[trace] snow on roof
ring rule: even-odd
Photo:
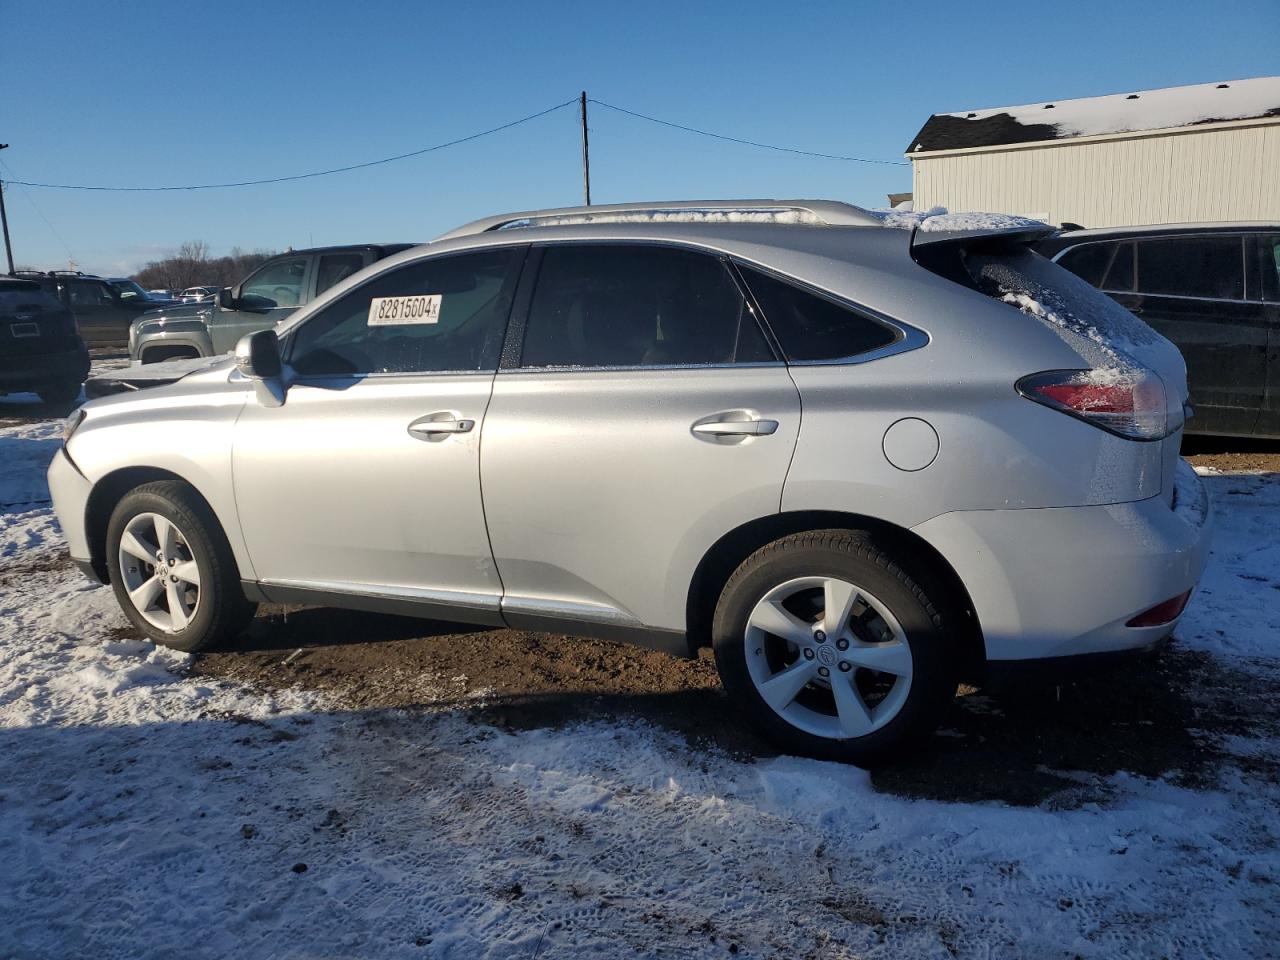
[[[924,211],[889,209],[872,209],[867,211],[879,218],[886,227],[908,230],[918,228],[924,232],[953,232],[983,230],[997,230],[1030,227],[1045,227],[1042,221],[1008,214],[984,212],[950,212],[944,207],[938,206]]]
[[[908,147],[907,153],[1032,142],[1190,126],[1207,123],[1266,117],[1280,117],[1280,77],[1264,77],[1039,103],[932,115]]]

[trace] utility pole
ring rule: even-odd
[[[13,258],[6,212],[4,202],[4,182],[0,179],[0,224],[3,228],[3,234],[8,265],[8,271],[11,275],[16,271]],[[6,149],[9,144],[0,144],[0,150]]]
[[[587,92],[582,90],[580,98],[583,180],[585,206],[591,206],[589,151],[587,116]]]

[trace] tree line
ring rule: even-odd
[[[162,259],[150,261],[132,277],[145,289],[164,289],[176,292],[192,286],[211,286],[218,287],[233,286],[276,253],[266,250],[246,251],[234,246],[227,256],[210,257],[208,244],[202,241],[189,241],[182,244],[175,253]]]

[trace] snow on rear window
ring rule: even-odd
[[[1156,332],[1119,304],[1073,274],[1029,250],[991,254],[970,254],[964,259],[967,269],[984,292],[1083,340],[1094,366],[1108,368],[1141,365],[1136,358],[1144,354],[1143,348],[1158,344],[1162,339]]]

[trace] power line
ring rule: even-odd
[[[57,240],[64,248],[70,261],[74,261],[75,257],[71,249],[64,239],[37,205],[29,190],[23,185],[22,193],[35,212],[46,225]],[[12,175],[12,171],[4,161],[0,159],[0,166],[8,173]],[[3,183],[14,184],[19,184],[20,181],[9,179]]]
[[[591,102],[603,107],[638,119],[699,135],[748,146],[798,155],[831,160],[871,164],[894,165],[908,165],[908,161],[873,159],[822,153],[743,139],[713,132],[643,114],[593,98],[587,98]]]
[[[289,176],[220,183],[168,186],[112,186],[46,183],[12,179],[5,181],[22,187],[107,192],[153,192],[188,191],[230,188],[291,182],[358,170],[420,156],[479,139],[529,122],[573,105],[588,102],[637,119],[702,136],[756,148],[815,158],[847,162],[888,165],[908,165],[906,161],[865,158],[825,153],[738,138],[651,116],[597,99],[576,96],[537,112],[473,134],[398,155],[340,167]]]
[[[516,120],[467,136],[398,155],[336,168],[289,176],[234,182],[177,186],[104,186],[42,183],[16,180],[7,181],[27,187],[74,190],[122,192],[186,191],[228,188],[280,183],[324,176],[367,168],[419,156],[468,142],[503,131],[539,118],[578,102],[580,98],[576,97]]]

